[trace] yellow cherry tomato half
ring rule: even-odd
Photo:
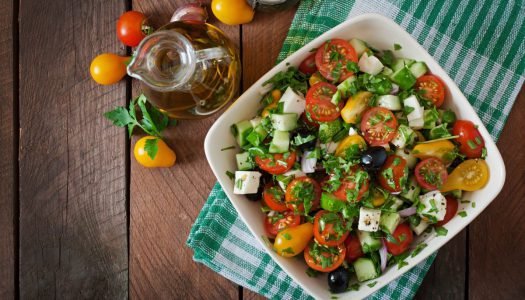
[[[450,162],[454,159],[454,155],[453,155],[455,148],[454,144],[448,140],[439,140],[441,141],[426,142],[417,144],[413,149],[412,153],[416,158],[423,159],[429,158],[433,157],[441,159],[445,164]]]
[[[351,148],[354,145],[358,145],[358,146],[361,151],[366,149],[367,145],[365,140],[364,139],[364,138],[359,135],[355,134],[356,135],[352,135],[348,136],[341,141],[337,147],[335,151],[335,156],[344,158],[346,155],[347,150]]]
[[[293,227],[285,229],[278,233],[275,239],[274,244],[274,250],[280,255],[284,257],[292,257],[302,253],[310,241],[313,237],[313,224],[307,222],[298,226]]]
[[[320,82],[324,82],[326,81],[318,71],[317,71],[309,78],[309,82],[310,86],[312,86]]]
[[[247,2],[246,0],[212,0],[211,4],[212,12],[216,16],[218,20],[225,24],[230,25],[234,25],[245,24],[251,22],[254,16],[254,12],[251,6]]]
[[[383,205],[384,204],[386,200],[385,196],[382,192],[377,189],[373,189],[371,195],[371,201],[374,207],[378,207]]]
[[[99,55],[92,60],[90,67],[90,73],[92,78],[98,83],[104,85],[108,85],[113,84],[121,80],[126,74],[126,63],[129,57],[125,57],[119,56],[115,54],[109,53],[105,53]]]
[[[341,116],[346,123],[357,124],[360,120],[362,113],[368,108],[368,104],[370,99],[373,95],[372,93],[365,91],[361,91],[349,98],[344,107],[341,111]]]
[[[174,165],[176,160],[176,154],[163,140],[153,136],[147,136],[138,140],[135,145],[134,150],[134,154],[135,158],[142,166],[149,167],[170,167]],[[150,156],[146,150],[146,142],[149,140],[156,140],[157,151],[153,160]]]
[[[454,169],[440,189],[441,192],[446,192],[454,190],[475,191],[484,187],[487,183],[489,179],[489,169],[485,160],[479,159],[471,159],[463,162]]]

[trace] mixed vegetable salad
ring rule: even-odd
[[[426,244],[413,244],[415,236],[434,230],[438,236],[448,233],[443,226],[457,214],[462,191],[472,191],[484,188],[489,178],[484,141],[476,126],[468,120],[457,120],[455,112],[441,108],[447,100],[446,86],[440,78],[430,73],[425,62],[394,56],[401,46],[395,44],[392,50],[378,51],[360,39],[330,39],[314,51],[298,66],[277,74],[264,85],[269,88],[262,98],[262,107],[255,118],[234,123],[231,129],[241,150],[236,156],[238,171],[229,174],[234,181],[234,193],[246,195],[247,199],[261,202],[268,241],[279,255],[286,257],[303,255],[310,275],[328,271],[328,287],[334,294],[353,288],[349,283],[354,275],[359,283],[375,279],[390,265],[404,266],[407,255],[416,255]]]

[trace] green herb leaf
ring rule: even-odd
[[[292,236],[288,233],[283,233],[282,236],[287,240],[291,240],[292,238]]]
[[[402,46],[399,44],[395,43],[394,46],[394,50],[397,51],[402,49]]]
[[[462,211],[457,214],[464,218],[465,217],[467,216],[467,212],[466,211]]]
[[[372,288],[377,284],[377,281],[373,281],[375,282],[372,282],[366,285],[369,287]]]
[[[306,271],[306,273],[309,277],[313,277],[313,278],[317,277],[320,273],[320,272],[309,267],[308,268]]]
[[[413,251],[412,250],[411,257],[414,257],[420,253],[423,249],[427,247],[427,244],[425,243],[420,243],[420,245],[419,243]]]
[[[225,172],[226,174],[230,179],[230,180],[234,180],[235,176],[234,173],[231,172],[231,171],[227,171]]]
[[[435,229],[437,236],[446,236],[448,232],[449,231],[445,228],[440,226],[436,226],[438,227],[435,227]]]
[[[158,138],[153,138],[155,139],[147,139],[145,143],[144,149],[148,155],[152,160],[154,160],[158,151]]]
[[[115,125],[121,127],[123,127],[129,124],[133,124],[135,122],[134,118],[132,118],[127,110],[123,107],[118,107],[113,110],[105,113],[104,112],[104,116],[111,121]]]

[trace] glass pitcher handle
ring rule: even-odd
[[[227,58],[229,61],[230,56],[224,48],[220,47],[213,47],[215,48],[211,48],[200,50],[195,51],[195,55],[196,61],[197,63],[209,60],[220,59],[222,59]]]

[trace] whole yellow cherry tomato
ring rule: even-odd
[[[489,179],[489,169],[485,160],[479,159],[470,159],[463,162],[454,169],[440,189],[441,192],[446,192],[454,190],[475,191],[484,187],[487,183]]]
[[[248,4],[246,0],[212,0],[211,5],[212,11],[219,21],[228,25],[236,25],[248,23],[252,21],[254,14],[252,7]]]
[[[129,60],[129,57],[125,57],[119,56],[115,54],[109,53],[105,53],[99,55],[92,60],[90,67],[90,73],[92,78],[98,83],[104,85],[108,85],[113,84],[121,80],[126,74],[126,61]]]
[[[153,136],[145,136],[137,141],[134,148],[134,154],[135,158],[142,166],[149,167],[170,167],[174,165],[176,160],[176,155],[174,151],[161,139]],[[152,140],[157,139],[157,153],[152,160],[145,148],[147,140]]]
[[[347,149],[348,149],[354,145],[358,145],[359,149],[361,150],[365,150],[367,146],[366,142],[362,136],[356,134],[348,136],[341,141],[337,147],[335,151],[335,156],[344,158],[346,154]]]
[[[346,123],[355,124],[359,121],[362,114],[368,107],[368,103],[373,94],[369,92],[365,91],[361,91],[349,98],[344,107],[341,111],[341,116]]]
[[[454,159],[454,155],[452,155],[455,149],[454,145],[451,141],[447,140],[438,140],[434,141],[426,142],[417,144],[413,149],[412,153],[416,158],[424,159],[433,157],[441,159],[445,163],[449,163]]]
[[[285,229],[278,233],[275,239],[274,244],[274,250],[280,255],[284,257],[292,257],[297,255],[301,253],[306,247],[310,241],[313,237],[313,225],[310,223],[305,223],[300,225],[293,227]]]

